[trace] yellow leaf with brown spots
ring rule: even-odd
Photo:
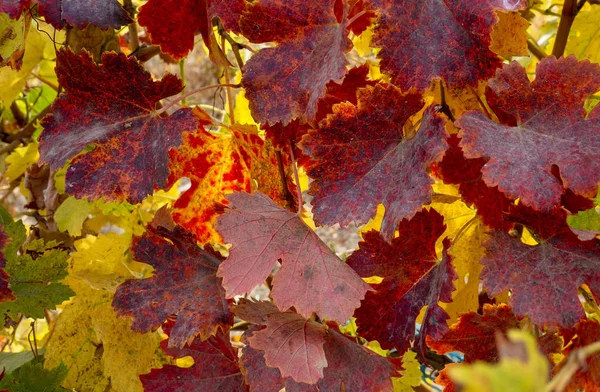
[[[527,30],[529,26],[529,22],[521,16],[519,12],[504,12],[498,11],[497,14],[499,21],[494,27],[491,35],[492,39],[492,44],[489,48],[494,52],[505,59],[509,60],[514,56],[528,56],[527,39],[528,39]]]

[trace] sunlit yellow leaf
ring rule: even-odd
[[[34,142],[32,142],[25,146],[16,148],[6,159],[8,166],[4,176],[7,180],[11,182],[15,180],[25,173],[25,172],[32,164],[37,163],[39,157],[38,144]]]
[[[413,351],[408,351],[403,355],[402,362],[402,366],[404,369],[400,371],[401,377],[392,377],[394,392],[412,392],[414,391],[413,387],[420,386],[422,374],[420,368],[420,364],[416,358],[416,353]]]
[[[91,211],[90,203],[86,200],[81,199],[77,199],[71,196],[64,201],[57,209],[54,215],[54,219],[58,227],[61,231],[65,231],[74,236],[80,236],[83,223],[88,217]]]
[[[161,352],[159,348],[160,336],[156,332],[141,334],[130,330],[130,320],[123,318],[117,318],[111,304],[112,293],[87,287],[84,283],[77,283],[75,279],[69,278],[69,284],[76,287],[77,296],[72,303],[66,305],[55,324],[53,333],[47,345],[44,366],[49,369],[63,362],[70,370],[62,386],[72,390],[101,392],[110,391],[143,391],[142,385],[139,379],[139,374],[146,373],[153,367],[159,367],[161,360]]]

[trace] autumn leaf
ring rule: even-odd
[[[13,292],[10,289],[8,285],[9,280],[9,276],[5,270],[7,260],[2,252],[0,255],[0,302],[3,302],[15,299]],[[8,234],[4,231],[4,227],[0,225],[0,249],[3,249],[10,240]]]
[[[393,390],[391,377],[397,374],[398,365],[370,351],[333,328],[329,328],[323,348],[325,352],[328,365],[323,371],[324,377],[315,384],[298,383],[290,378],[282,378],[280,370],[266,366],[263,352],[254,348],[250,345],[243,349],[242,363],[246,380],[252,391],[279,392],[283,387],[288,392],[342,391],[344,387],[346,391],[378,391],[389,392]],[[254,325],[246,333],[246,339],[252,339],[258,330]]]
[[[251,291],[253,287],[264,282],[279,259],[282,266],[273,279],[273,287],[271,294],[278,308],[284,311],[293,305],[301,316],[308,317],[314,312],[319,316],[343,322],[350,318],[369,288],[352,269],[342,262],[337,257],[297,215],[283,209],[275,204],[264,194],[256,192],[252,195],[245,193],[235,193],[228,196],[229,207],[217,222],[217,229],[226,243],[232,243],[228,257],[219,267],[218,276],[223,278],[223,282],[228,298]]]
[[[348,103],[342,103],[334,107],[334,114],[319,124],[319,129],[311,131],[302,140],[303,150],[313,160],[306,165],[308,175],[314,179],[309,192],[315,196],[313,203],[316,224],[336,224],[346,225],[351,222],[366,223],[375,213],[379,203],[383,204],[386,210],[381,231],[385,239],[390,240],[399,221],[411,217],[426,204],[431,201],[431,186],[433,182],[426,170],[430,164],[441,159],[447,147],[443,120],[430,108],[425,111],[419,130],[413,138],[404,137],[403,126],[408,118],[418,112],[423,105],[420,94],[412,92],[403,95],[397,87],[378,84],[358,91],[358,106]]]
[[[381,70],[391,75],[391,81],[405,91],[413,87],[423,91],[428,88],[432,79],[437,78],[441,79],[450,87],[476,86],[478,82],[493,75],[494,71],[502,65],[502,61],[490,50],[492,29],[497,22],[496,9],[516,9],[521,6],[520,1],[476,0],[472,1],[452,0],[430,0],[420,1],[398,0],[375,0],[375,7],[379,14],[372,45],[382,48],[378,55],[381,60]]]
[[[84,391],[105,390],[111,387],[115,390],[137,392],[143,391],[142,385],[138,377],[160,363],[159,352],[160,337],[158,333],[141,334],[130,330],[130,320],[118,318],[111,304],[113,294],[106,290],[99,290],[89,287],[82,281],[68,277],[69,284],[78,293],[73,301],[64,306],[56,321],[46,347],[44,367],[50,369],[63,363],[68,367],[68,373],[61,385],[65,388]]]
[[[268,302],[259,303],[261,315],[257,317],[254,313],[257,311],[251,308],[256,305],[249,301],[242,300],[235,310],[236,315],[244,320],[259,324],[265,324],[266,328],[255,332],[248,339],[251,346],[255,349],[263,351],[267,366],[279,369],[282,377],[289,377],[298,383],[316,384],[323,376],[323,369],[328,365],[323,348],[326,334],[326,329],[324,325],[303,317],[295,312],[279,312],[276,306]]]
[[[180,347],[187,343],[191,343],[197,335],[204,340],[215,334],[219,327],[224,328],[233,322],[220,280],[215,276],[220,260],[211,250],[199,248],[196,244],[195,237],[179,226],[171,230],[161,227],[155,229],[149,226],[148,231],[141,237],[135,237],[131,248],[135,259],[154,266],[154,275],[149,279],[128,280],[118,287],[113,301],[113,305],[119,316],[133,316],[132,329],[139,332],[146,332],[157,329],[171,315],[177,315],[177,320],[172,329],[169,341],[170,345]]]
[[[178,59],[186,56],[194,46],[195,32],[200,32],[204,40],[205,45],[212,51],[217,49],[213,46],[216,42],[213,33],[212,19],[218,16],[222,21],[225,28],[239,33],[238,20],[245,7],[245,0],[149,0],[141,7],[139,15],[139,23],[147,29],[153,43],[160,46],[162,51]]]
[[[117,29],[132,22],[127,12],[122,7],[117,0],[81,0],[77,1],[61,0],[14,0],[0,2],[0,12],[4,12],[13,18],[19,18],[24,11],[37,3],[37,9],[39,14],[44,17],[46,21],[57,29],[61,29],[69,25],[84,29],[89,23],[105,30],[111,27]]]
[[[597,391],[600,384],[600,374],[598,370],[600,367],[600,354],[598,353],[592,355],[585,360],[586,364],[576,371],[563,391],[569,392],[586,391]],[[566,357],[559,363],[553,371],[556,374],[564,367],[569,359],[569,354],[575,350],[592,344],[600,341],[600,325],[597,321],[586,319],[577,323],[573,329],[576,335],[571,341],[571,343],[564,352]]]
[[[302,0],[294,0],[283,2],[276,0],[261,0],[249,4],[240,19],[240,27],[243,34],[253,43],[278,42],[275,48],[265,48],[252,57],[245,65],[242,80],[253,116],[257,121],[271,125],[280,122],[286,126],[294,117],[311,122],[316,116],[318,100],[324,96],[327,83],[331,81],[341,81],[345,74],[347,61],[344,54],[351,49],[351,43],[347,37],[347,14],[342,15],[339,20],[334,12],[335,0],[330,0],[306,3]]]
[[[389,243],[376,231],[370,231],[364,234],[358,249],[348,259],[348,263],[363,278],[375,276],[383,278],[382,282],[372,286],[378,291],[368,293],[360,308],[355,312],[359,334],[369,340],[377,340],[385,350],[395,347],[402,355],[410,346],[415,337],[415,321],[424,306],[427,306],[416,345],[420,353],[424,348],[424,342],[427,335],[438,338],[447,330],[448,314],[439,306],[438,302],[451,302],[454,288],[452,281],[456,278],[456,273],[446,252],[449,245],[449,240],[444,240],[443,258],[438,264],[435,248],[436,241],[445,229],[442,216],[433,209],[417,213],[413,219],[402,221],[399,226],[399,235]]]
[[[496,305],[485,304],[483,308],[483,315],[473,312],[467,313],[461,316],[456,324],[451,325],[449,330],[442,336],[438,339],[427,338],[427,346],[439,353],[443,354],[454,351],[459,351],[463,353],[465,362],[470,363],[479,360],[490,362],[496,362],[498,359],[498,352],[496,340],[496,332],[500,332],[504,334],[510,329],[519,328],[519,323],[510,306],[504,304]]]
[[[165,353],[176,358],[192,357],[195,364],[188,368],[182,368],[172,365],[166,365],[159,369],[153,369],[150,373],[139,376],[146,392],[161,391],[185,392],[189,391],[224,392],[240,392],[247,391],[243,376],[239,368],[237,350],[230,345],[229,334],[221,331],[203,341],[198,338],[194,339],[189,346],[178,348],[167,340],[162,342],[161,346]],[[171,326],[168,322],[163,328],[167,334],[171,333]]]
[[[176,94],[182,90],[181,81],[169,73],[159,82],[153,81],[149,73],[133,58],[127,58],[121,54],[104,53],[102,65],[95,64],[87,52],[79,56],[63,48],[57,52],[57,74],[61,85],[67,93],[58,97],[52,105],[53,114],[43,120],[44,130],[39,138],[40,162],[49,164],[53,171],[59,170],[69,159],[73,159],[66,175],[66,191],[79,198],[89,197],[94,198],[104,197],[109,200],[126,200],[133,203],[140,201],[155,189],[165,187],[168,174],[168,150],[180,146],[182,132],[196,129],[198,121],[189,109],[181,109],[166,118],[155,116],[155,106],[160,99]],[[95,148],[91,151],[77,156],[90,144]]]
[[[270,142],[262,140],[255,126],[234,124],[230,127],[224,127],[223,133],[213,134],[200,127],[196,132],[184,134],[184,139],[181,148],[170,151],[171,161],[168,185],[173,185],[175,181],[184,176],[190,178],[191,186],[174,204],[173,219],[197,236],[197,240],[204,243],[218,243],[221,239],[214,227],[222,205],[227,203],[225,195],[235,191],[252,191],[254,181],[259,190],[267,194],[281,206],[289,206],[289,202],[286,198],[279,170],[279,165],[276,154]],[[283,160],[282,165],[287,175],[291,178],[289,162]],[[291,194],[289,189],[292,184],[287,184],[287,194]]]
[[[8,66],[17,71],[21,68],[25,47],[25,43],[31,20],[28,14],[16,20],[11,19],[9,15],[0,12],[0,67]],[[3,7],[0,4],[0,9]]]
[[[461,146],[467,158],[490,158],[482,169],[483,179],[488,186],[494,186],[511,198],[519,198],[523,204],[546,212],[558,204],[563,193],[563,185],[580,196],[595,197],[600,177],[598,114],[600,110],[593,110],[586,119],[582,103],[589,95],[600,89],[600,66],[570,56],[559,59],[549,57],[539,62],[535,81],[529,82],[524,68],[515,62],[504,66],[489,83],[486,95],[487,100],[504,124],[497,124],[478,112],[470,112],[463,115],[455,124],[460,127]],[[555,177],[552,172],[552,165],[558,166],[560,177]],[[565,91],[557,95],[556,85]]]
[[[511,346],[517,348],[522,357],[504,355],[498,364],[490,364],[479,362],[472,364],[464,364],[453,366],[449,369],[450,377],[457,383],[461,385],[461,390],[467,392],[487,391],[492,392],[501,392],[511,389],[516,391],[529,392],[539,391],[541,386],[545,384],[548,378],[549,365],[547,359],[541,354],[536,346],[535,338],[526,332],[518,330],[508,330],[508,341],[502,344],[500,351],[504,351],[502,346],[507,347],[509,352]]]
[[[486,256],[480,261],[484,266],[481,276],[484,286],[491,295],[496,295],[505,290],[511,289],[512,293],[510,301],[516,315],[522,317],[527,316],[537,325],[558,325],[568,329],[585,316],[579,298],[578,287],[585,282],[597,296],[600,292],[600,240],[581,242],[570,232],[545,239],[539,245],[527,245],[520,240],[500,231],[493,231],[485,244]]]

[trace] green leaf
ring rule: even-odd
[[[41,391],[45,392],[64,391],[60,386],[68,372],[66,365],[62,364],[50,370],[44,369],[42,364],[43,360],[41,357],[23,365],[9,374],[5,374],[4,378],[0,382],[0,390],[7,390],[13,392],[30,392]]]
[[[27,363],[35,359],[34,355],[32,351],[22,351],[24,352],[12,353],[4,352],[0,352],[0,372],[3,367],[7,375],[10,373]],[[38,352],[42,356],[45,350],[44,348],[40,348]]]
[[[18,257],[7,257],[7,263],[5,270],[9,275],[9,287],[18,299],[8,302],[0,303],[0,314],[5,314],[14,319],[18,313],[22,313],[27,317],[44,318],[44,309],[55,309],[57,305],[70,298],[74,293],[69,287],[58,282],[68,275],[65,269],[68,265],[66,261],[69,256],[68,251],[48,248],[56,243],[50,243],[43,246],[42,240],[36,240],[26,245],[24,254]],[[12,242],[5,250],[10,246],[16,245]]]
[[[65,231],[74,236],[80,236],[83,223],[88,217],[91,212],[91,207],[89,201],[82,199],[77,199],[71,196],[64,201],[57,209],[54,215],[54,219],[58,227],[61,231]]]

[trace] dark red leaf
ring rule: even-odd
[[[500,118],[512,126],[500,125],[490,120],[479,112],[467,112],[456,123],[460,128],[461,146],[467,158],[490,158],[482,170],[484,180],[488,186],[496,186],[510,198],[519,198],[523,204],[547,212],[560,202],[564,186],[582,196],[591,197],[596,195],[597,185],[600,181],[600,109],[592,111],[586,120],[583,102],[590,94],[600,89],[600,66],[586,61],[579,62],[574,56],[558,59],[550,56],[538,63],[535,81],[529,82],[525,69],[515,62],[505,66],[489,83],[486,98]],[[557,165],[560,170],[560,180],[552,174],[552,165]]]
[[[411,217],[426,204],[430,203],[433,182],[426,170],[431,164],[441,159],[447,147],[444,121],[430,108],[424,113],[419,131],[410,139],[403,137],[403,126],[407,119],[422,108],[423,102],[417,93],[402,94],[395,86],[378,85],[359,90],[357,106],[347,102],[334,106],[334,113],[319,124],[319,129],[310,132],[302,141],[304,152],[313,159],[307,166],[307,174],[314,179],[310,191],[315,197],[313,201],[315,220],[318,224],[336,224],[346,225],[351,222],[366,223],[376,212],[379,202],[386,206],[381,231],[386,240],[390,240],[400,220]]]
[[[105,30],[109,28],[119,28],[132,22],[127,12],[121,6],[117,0],[80,0],[76,1],[62,0],[0,0],[0,12],[5,12],[12,18],[19,18],[22,12],[33,4],[37,3],[39,15],[44,16],[46,21],[58,29],[64,28],[67,24],[83,29],[89,24],[91,24]]]
[[[208,340],[202,341],[197,338],[186,348],[174,348],[167,339],[160,344],[166,354],[179,359],[190,355],[194,360],[194,365],[189,368],[182,368],[172,365],[165,365],[160,369],[153,369],[149,374],[139,375],[146,392],[186,392],[191,391],[214,392],[244,392],[248,390],[239,366],[237,350],[232,347],[229,341],[229,334],[219,331],[216,336],[211,336]]]
[[[169,149],[178,147],[181,143],[181,133],[196,130],[198,121],[190,109],[181,109],[166,118],[153,115],[156,103],[161,99],[174,95],[182,90],[181,80],[169,73],[160,81],[153,81],[150,74],[133,58],[127,58],[122,54],[104,53],[102,65],[95,64],[89,54],[85,52],[80,56],[62,48],[57,53],[57,65],[56,70],[60,84],[66,92],[55,100],[52,107],[54,113],[43,121],[44,130],[40,137],[40,161],[49,164],[54,171],[62,167],[69,159],[74,158],[66,176],[66,191],[77,197],[105,198],[111,200],[127,200],[133,203],[140,201],[155,189],[165,186],[169,170]],[[79,155],[89,144],[95,146],[92,151]]]
[[[578,287],[585,282],[596,295],[600,294],[600,240],[581,242],[572,234],[568,233],[555,236],[545,240],[535,246],[527,245],[503,232],[494,231],[485,245],[487,253],[480,262],[485,266],[480,275],[485,287],[492,296],[508,289],[512,290],[511,301],[515,314],[521,317],[528,316],[536,325],[557,325],[567,328],[571,327],[585,315],[578,296]]]
[[[177,320],[170,333],[169,345],[179,347],[191,342],[197,335],[202,341],[216,333],[219,327],[225,328],[233,322],[231,314],[221,286],[221,279],[216,277],[216,272],[221,260],[214,253],[200,248],[196,244],[195,237],[177,225],[173,231],[160,227],[156,230],[150,226],[143,236],[134,238],[132,248],[134,259],[154,266],[154,274],[151,278],[126,281],[118,287],[113,300],[113,306],[119,315],[133,316],[133,320],[131,328],[136,331],[145,332],[156,329],[171,315],[177,315]]]
[[[462,87],[466,85],[472,85],[493,75],[495,69],[502,65],[501,59],[490,50],[492,29],[497,20],[494,9],[511,9],[517,1],[483,0],[426,0],[422,1],[404,0],[374,0],[375,6],[380,13],[372,44],[382,48],[378,55],[381,60],[381,69],[392,75],[392,82],[404,90],[415,87],[421,90],[428,89],[433,78],[442,78],[449,87]]]
[[[256,313],[261,313],[261,324],[266,324],[266,328],[255,332],[248,340],[251,346],[255,349],[263,351],[266,363],[270,367],[279,369],[283,377],[291,377],[294,381],[310,384],[316,384],[323,376],[323,369],[328,365],[323,347],[325,341],[326,329],[324,325],[305,318],[294,312],[279,312],[276,306],[269,302],[258,303],[258,310],[253,310],[254,303],[247,301],[242,301],[235,311],[237,316],[249,321],[257,319]],[[270,307],[268,314],[264,311]]]
[[[271,294],[278,308],[284,311],[294,306],[299,314],[307,318],[314,312],[319,316],[343,322],[350,318],[369,288],[351,268],[340,260],[297,215],[278,206],[264,194],[256,192],[252,195],[245,193],[234,193],[228,196],[229,207],[217,222],[217,229],[226,243],[232,243],[228,257],[219,267],[218,276],[223,277],[223,285],[227,292],[227,297],[250,292],[255,286],[264,282],[271,272],[276,262],[280,260],[282,266],[273,279],[273,287]]]
[[[194,46],[194,39],[196,32],[200,32],[206,45],[211,51],[215,49],[211,44],[212,26],[212,17],[219,17],[222,21],[225,28],[239,33],[238,20],[245,7],[245,0],[150,0],[141,7],[138,19],[140,24],[146,28],[151,37],[153,43],[160,46],[163,51],[176,58],[185,57]]]
[[[277,42],[278,46],[261,50],[246,63],[242,80],[253,116],[258,122],[273,124],[280,122],[286,126],[294,117],[311,122],[316,116],[318,100],[324,96],[327,83],[331,81],[340,81],[346,73],[346,64],[345,53],[351,49],[351,43],[347,37],[346,16],[339,22],[334,12],[334,4],[337,0],[328,0],[307,2],[303,0],[260,0],[249,4],[240,21],[241,32],[252,42]]]
[[[243,350],[242,365],[247,382],[252,391],[271,392],[277,392],[285,387],[287,392],[325,392],[352,391],[374,391],[391,392],[393,389],[390,377],[397,376],[398,366],[387,359],[376,354],[359,345],[334,329],[330,327],[325,338],[324,349],[328,364],[323,372],[325,376],[314,385],[296,382],[290,378],[282,378],[278,369],[266,366],[263,352],[255,349],[250,345]],[[251,339],[257,331],[256,327],[252,327],[246,333],[247,339]]]
[[[445,250],[443,260],[436,265],[437,258],[435,248],[436,239],[446,230],[442,216],[433,209],[417,213],[413,219],[402,221],[399,226],[399,236],[388,243],[379,233],[372,231],[365,233],[358,249],[348,259],[348,264],[356,270],[361,277],[377,276],[383,278],[382,283],[373,286],[378,291],[368,293],[360,308],[355,313],[359,334],[369,340],[377,340],[383,348],[390,349],[394,347],[402,354],[410,347],[410,343],[415,337],[415,320],[424,306],[428,306],[421,328],[417,348],[422,349],[426,335],[438,338],[448,329],[446,321],[450,316],[438,305],[439,301],[448,303],[452,299],[451,294],[454,289],[452,281],[457,277]],[[447,238],[444,242],[445,249],[449,246]]]
[[[505,304],[495,305],[486,304],[483,308],[483,315],[472,312],[460,316],[458,322],[452,325],[448,331],[439,339],[427,338],[427,345],[438,353],[443,354],[454,351],[461,351],[464,355],[464,361],[468,363],[479,360],[490,362],[496,362],[498,359],[498,351],[495,334],[498,330],[504,334],[507,330],[519,327],[519,322],[512,311],[511,307]]]

